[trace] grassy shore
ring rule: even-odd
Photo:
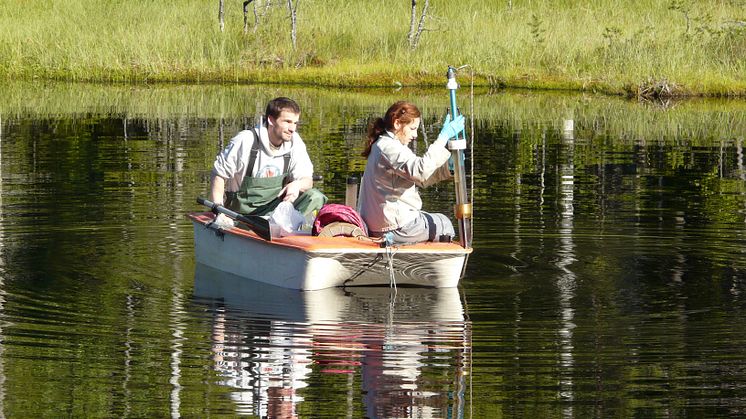
[[[592,91],[635,96],[695,95],[746,96],[746,0],[638,0],[540,1],[431,0],[426,27],[415,50],[407,40],[411,2],[406,0],[352,0],[344,2],[329,0],[301,0],[297,12],[297,42],[292,46],[287,1],[255,0],[249,11],[249,27],[244,33],[241,0],[225,0],[225,29],[221,32],[218,22],[218,1],[184,0],[179,2],[75,0],[52,2],[5,0],[0,12],[0,78],[77,80],[115,82],[203,82],[280,83],[344,86],[443,85],[446,65],[470,65],[460,79],[464,84],[473,70],[475,84],[487,86]],[[259,18],[255,25],[253,6]]]

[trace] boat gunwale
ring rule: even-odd
[[[379,246],[377,242],[363,241],[353,237],[324,237],[305,235],[298,235],[275,238],[270,241],[265,240],[252,231],[244,228],[235,228],[221,231],[225,233],[263,243],[301,250],[308,253],[320,254],[337,253],[358,253],[385,254],[391,250],[387,248]],[[456,256],[472,254],[473,248],[464,248],[456,243],[423,242],[414,244],[394,246],[396,253],[435,254],[452,254]],[[185,215],[193,221],[206,227],[214,218],[214,213],[209,212],[194,212]]]

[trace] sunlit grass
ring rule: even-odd
[[[286,3],[275,0],[265,9],[266,0],[254,1],[261,15],[257,27],[251,10],[248,31],[244,34],[241,1],[226,0],[225,32],[220,32],[217,19],[218,1],[155,2],[142,0],[119,2],[84,0],[48,3],[7,0],[0,11],[0,77],[133,82],[190,81],[309,83],[342,86],[428,85],[442,83],[446,66],[469,64],[476,72],[478,84],[548,89],[568,89],[634,95],[652,84],[669,87],[672,94],[745,95],[746,87],[746,0],[699,2],[684,0],[600,0],[583,2],[432,0],[427,27],[415,51],[408,44],[410,1],[399,0],[333,2],[326,0],[304,0],[298,14],[298,40],[295,48],[291,45]]]

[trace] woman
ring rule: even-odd
[[[437,140],[430,145],[422,157],[416,156],[407,145],[416,138],[421,120],[421,113],[414,104],[404,101],[393,103],[384,116],[369,123],[367,135],[367,146],[363,154],[367,160],[360,193],[359,211],[373,237],[381,237],[390,232],[393,243],[404,244],[426,241],[449,241],[455,234],[450,219],[443,214],[422,212],[422,202],[416,187],[425,187],[452,177],[447,163],[451,153],[446,147],[447,141],[464,129],[464,117],[460,115],[453,121],[447,118]]]

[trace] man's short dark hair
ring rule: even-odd
[[[269,117],[278,118],[283,110],[292,112],[296,114],[300,114],[300,108],[298,104],[294,101],[286,97],[278,97],[271,100],[267,105],[265,113],[265,117]]]

